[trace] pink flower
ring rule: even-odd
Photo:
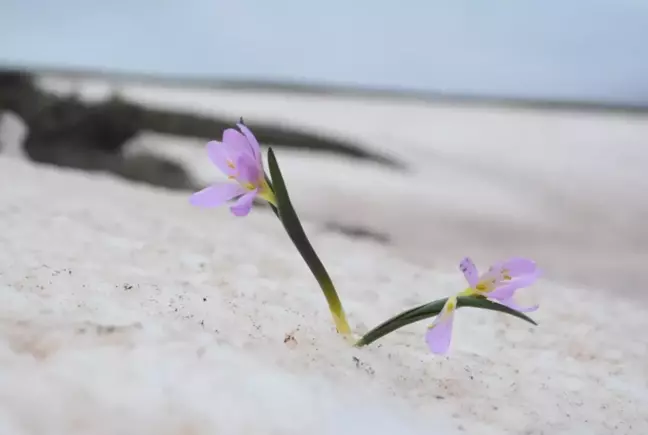
[[[250,211],[255,198],[260,197],[276,206],[276,201],[275,197],[265,178],[261,152],[259,144],[252,132],[244,124],[240,123],[236,125],[240,131],[231,128],[224,131],[222,142],[212,141],[207,144],[207,152],[210,159],[230,180],[236,181],[236,183],[218,183],[193,194],[190,198],[190,204],[201,207],[215,207],[220,206],[231,200],[236,199],[235,203],[229,208],[235,216],[246,216]]]
[[[466,258],[461,261],[459,266],[470,286],[465,290],[457,295],[449,298],[439,314],[428,328],[426,335],[426,341],[431,352],[438,354],[445,354],[450,347],[454,317],[457,305],[457,296],[480,295],[521,312],[528,312],[538,310],[538,305],[527,307],[521,307],[514,301],[513,297],[516,291],[532,284],[539,277],[539,271],[532,260],[521,258],[513,258],[493,265],[487,272],[480,276],[475,265],[470,258]]]

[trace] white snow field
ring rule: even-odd
[[[536,327],[502,314],[467,309],[458,311],[451,351],[445,358],[429,354],[424,342],[425,322],[408,326],[366,348],[355,349],[335,334],[321,291],[274,216],[264,208],[245,218],[234,218],[227,209],[203,210],[188,205],[188,195],[126,182],[112,177],[32,164],[5,152],[0,159],[0,435],[373,434],[648,434],[648,349],[645,266],[648,259],[647,200],[648,124],[647,117],[526,110],[214,90],[204,91],[134,85],[121,87],[127,96],[150,104],[181,107],[253,120],[281,121],[347,135],[409,162],[410,172],[398,173],[373,165],[295,152],[276,151],[289,188],[309,236],[336,283],[354,329],[359,334],[399,311],[464,289],[457,262],[469,254],[481,268],[512,254],[534,257],[545,272],[544,278],[522,294],[524,301],[540,303]],[[206,183],[221,178],[207,160],[202,141],[145,135],[133,145],[177,156],[193,168],[197,178]],[[325,221],[361,225],[390,235],[392,244],[353,239],[324,229]],[[81,87],[86,96],[98,96],[106,86],[98,81],[86,81]],[[59,78],[48,85],[65,90]]]

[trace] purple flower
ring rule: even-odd
[[[516,291],[533,283],[538,277],[540,273],[533,261],[522,258],[513,258],[493,265],[487,272],[480,276],[475,265],[470,258],[466,258],[461,261],[459,266],[470,286],[470,287],[457,295],[459,296],[480,295],[521,312],[528,312],[537,310],[539,306],[521,307],[514,301],[513,297]],[[449,348],[452,334],[454,315],[457,304],[457,296],[448,298],[439,314],[428,328],[426,335],[426,341],[431,351],[436,354],[445,354]]]
[[[240,122],[237,126],[240,131],[231,128],[224,130],[222,142],[212,141],[207,144],[207,152],[210,159],[230,180],[236,181],[236,183],[218,183],[193,194],[190,198],[191,205],[203,207],[215,207],[220,206],[231,200],[236,199],[235,203],[231,205],[230,210],[235,216],[246,216],[250,212],[254,200],[257,196],[276,206],[276,199],[270,187],[266,181],[261,152],[259,144],[252,132]]]
[[[470,286],[461,295],[480,295],[522,312],[530,312],[538,309],[538,305],[527,307],[521,307],[514,301],[513,296],[517,290],[529,286],[535,282],[539,276],[540,272],[533,261],[525,258],[514,258],[492,265],[487,272],[480,276],[475,265],[470,258],[464,258],[459,266]]]

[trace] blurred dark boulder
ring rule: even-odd
[[[124,156],[123,150],[126,143],[145,131],[181,136],[209,139],[220,138],[224,129],[232,126],[233,122],[229,120],[179,112],[153,109],[117,98],[99,102],[88,102],[70,97],[63,97],[46,92],[38,87],[30,73],[23,71],[0,71],[0,112],[10,111],[21,117],[27,127],[27,134],[24,144],[25,153],[33,160],[37,162],[94,171],[107,171],[126,178],[169,188],[196,189],[185,169],[177,163],[152,155]],[[371,161],[396,168],[403,168],[398,162],[363,149],[354,144],[273,125],[251,124],[256,136],[261,143],[275,146],[329,152],[353,158]]]

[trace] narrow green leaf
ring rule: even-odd
[[[413,308],[397,315],[387,320],[368,332],[355,343],[358,348],[372,343],[390,333],[407,325],[438,315],[442,310],[447,298],[436,300],[436,301]],[[457,308],[466,307],[470,307],[490,310],[505,313],[514,316],[536,325],[538,324],[525,314],[498,303],[489,300],[483,297],[475,296],[462,296],[457,298]]]
[[[272,148],[268,149],[268,161],[273,188],[277,199],[279,216],[291,239],[294,243],[302,256],[311,269],[312,273],[319,279],[320,276],[325,279],[330,281],[328,274],[319,258],[312,247],[303,229],[303,228],[289,197],[284,180]]]
[[[360,347],[367,345],[392,332],[405,326],[428,317],[433,317],[439,313],[447,300],[447,298],[439,300],[410,309],[399,314],[385,321],[368,332],[357,341],[355,346]]]
[[[466,307],[470,307],[496,311],[511,315],[520,319],[528,322],[536,326],[539,326],[535,321],[525,314],[509,307],[492,301],[482,297],[468,296],[463,296],[458,298],[457,308]]]
[[[306,235],[290,199],[286,186],[273,150],[269,147],[268,154],[268,162],[272,185],[277,201],[277,208],[276,213],[294,244],[319,284],[326,298],[337,328],[340,333],[347,334],[351,332],[346,319],[342,305],[331,279],[323,264],[317,255]]]

